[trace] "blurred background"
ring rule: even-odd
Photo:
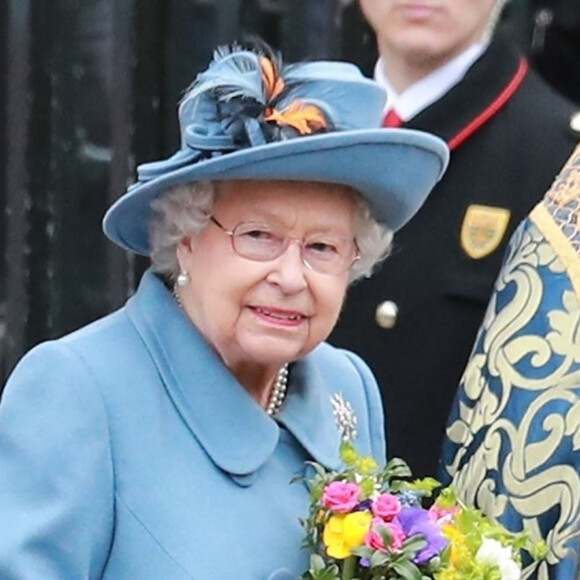
[[[257,34],[282,52],[286,61],[305,59],[343,59],[356,63],[370,76],[376,56],[374,40],[354,0],[50,0],[3,0],[0,7],[0,386],[22,353],[39,341],[62,335],[120,306],[133,291],[147,260],[127,254],[106,240],[99,225],[105,210],[132,181],[136,164],[170,155],[178,145],[176,105],[190,80],[206,66],[216,45],[228,43],[247,34]],[[511,0],[501,25],[515,38],[537,68],[558,90],[580,103],[580,7],[565,13],[555,10],[558,0]]]

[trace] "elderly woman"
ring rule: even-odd
[[[0,411],[0,579],[5,580],[79,580],[292,579],[308,567],[299,519],[308,513],[308,493],[304,484],[290,481],[312,459],[330,468],[339,467],[340,429],[358,430],[358,450],[382,460],[385,454],[380,398],[371,372],[358,357],[324,343],[338,317],[349,282],[369,272],[388,250],[392,234],[417,210],[445,167],[448,151],[438,139],[418,132],[380,130],[384,92],[349,64],[315,63],[287,66],[260,52],[236,48],[218,51],[208,70],[199,75],[180,105],[181,149],[169,159],[139,167],[139,180],[105,215],[104,230],[113,241],[134,252],[151,255],[152,264],[137,292],[121,310],[64,338],[38,346],[23,359],[8,382]]]

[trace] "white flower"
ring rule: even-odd
[[[501,574],[501,580],[520,580],[521,576],[521,570],[517,563],[512,559],[512,551],[510,547],[503,547],[499,541],[485,538],[483,541],[476,555],[476,561],[481,564],[485,564],[497,566]]]
[[[518,564],[512,559],[504,561],[500,565],[500,571],[502,575],[502,580],[521,580],[521,570]]]

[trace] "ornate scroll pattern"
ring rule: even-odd
[[[575,152],[554,182],[550,190],[546,195],[543,201],[545,206],[578,255],[580,254],[580,146]]]
[[[547,539],[549,554],[546,562],[527,566],[523,578],[542,580],[571,580],[579,578],[580,520],[580,298],[576,293],[564,264],[545,235],[531,219],[527,219],[514,234],[492,298],[459,389],[451,414],[442,459],[445,476],[452,479],[464,501],[477,505],[490,515],[496,517],[513,530],[527,530],[536,538]],[[556,215],[571,203],[578,203],[578,196],[556,206],[555,197],[545,202],[550,209],[556,208]],[[566,236],[571,243],[578,240],[578,212],[565,222],[575,224],[576,232]]]

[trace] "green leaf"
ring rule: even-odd
[[[323,558],[317,554],[312,554],[310,558],[310,569],[312,573],[323,571],[325,569],[326,565]]]
[[[321,572],[319,572],[314,575],[310,575],[307,579],[318,580],[340,580],[340,574],[338,568],[334,567],[333,568],[329,568]]]
[[[399,458],[392,458],[387,464],[384,471],[386,478],[389,479],[394,477],[398,478],[402,478],[411,477],[412,473],[407,463],[403,459]]]
[[[440,508],[445,509],[450,509],[457,505],[457,495],[455,491],[452,487],[448,487],[441,490],[437,499],[436,503]]]
[[[427,546],[428,542],[423,535],[416,535],[408,538],[403,544],[400,549],[403,553],[415,555],[420,550]]]
[[[412,482],[409,486],[413,491],[421,492],[428,497],[430,497],[434,490],[441,487],[441,483],[433,477],[428,477],[419,479]]]
[[[332,565],[319,576],[316,580],[341,580],[340,572],[338,567],[336,565]]]
[[[400,576],[406,580],[422,580],[422,573],[416,565],[409,561],[402,561],[393,563],[393,568]]]
[[[370,559],[370,564],[371,568],[379,567],[389,563],[390,559],[391,559],[390,555],[385,553],[378,550],[375,550]]]
[[[362,558],[370,559],[375,551],[373,548],[364,545],[353,549],[352,552],[353,554]]]
[[[311,466],[319,477],[323,477],[327,476],[329,472],[320,464],[316,462],[311,461],[307,461],[304,463],[308,466]]]
[[[378,533],[383,541],[385,547],[386,546],[392,546],[393,540],[393,535],[389,528],[385,526],[379,526],[374,529],[378,532]]]

